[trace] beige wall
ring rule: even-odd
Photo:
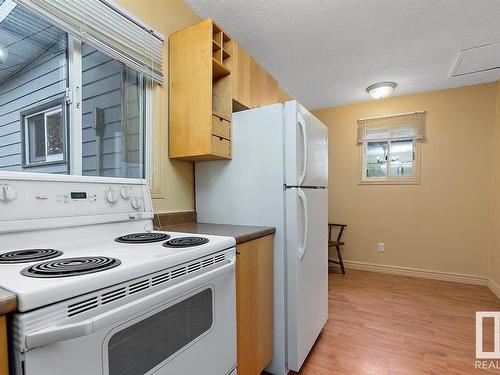
[[[152,193],[155,212],[159,213],[166,212],[187,211],[194,210],[194,180],[192,163],[170,160],[168,156],[168,83],[162,87],[157,88],[156,119],[155,124],[156,130],[154,171]],[[164,61],[168,61],[168,35],[178,30],[199,22],[200,18],[180,0],[116,0],[122,6],[165,36],[166,40],[165,57]]]
[[[494,158],[494,170],[492,190],[491,219],[491,234],[490,255],[489,264],[490,262],[489,276],[493,281],[500,285],[500,80],[497,83],[496,110],[494,147],[495,151]]]
[[[483,276],[488,275],[490,209],[492,184],[495,107],[497,83],[397,97],[378,101],[373,101],[314,111],[316,115],[329,127],[330,154],[329,215],[331,220],[349,224],[345,237],[347,244],[343,253],[346,260]],[[356,120],[360,118],[387,115],[418,110],[426,110],[426,139],[422,144],[421,181],[420,185],[359,185],[359,149],[356,143]],[[377,252],[377,242],[385,242],[385,253]]]

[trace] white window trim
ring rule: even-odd
[[[81,44],[80,40],[68,34],[68,86],[66,100],[69,108],[69,174],[74,175],[82,175],[83,171],[82,164],[83,164],[82,119],[81,91],[82,83],[82,65]]]
[[[360,154],[359,171],[358,175],[360,176],[359,184],[368,184],[366,185],[375,184],[373,185],[382,184],[394,185],[397,184],[420,184],[421,146],[421,142],[414,138],[408,137],[409,138],[388,139],[370,140],[366,140],[359,144]],[[390,155],[391,141],[399,141],[401,140],[413,140],[413,153],[414,151],[412,174],[411,176],[389,176],[390,170],[390,160],[387,161],[388,176],[384,177],[366,177],[367,153],[367,147],[369,142],[388,142],[388,154]]]
[[[144,177],[151,188],[153,179],[153,131],[154,123],[153,108],[154,110],[153,101],[154,92],[153,87],[153,83],[149,81],[146,81],[145,100],[145,104],[144,109],[145,113],[144,118],[145,123],[144,136],[145,140],[144,141]]]
[[[63,114],[62,106],[60,106],[56,109],[47,111],[44,113],[45,147],[45,154],[46,162],[50,162],[63,161],[64,159],[64,153],[55,154],[51,155],[48,154],[48,142],[49,138],[48,135],[47,122],[47,118],[51,115],[53,115],[59,113]],[[64,140],[64,135],[63,138],[63,144],[65,143]],[[63,121],[62,126],[64,126],[64,122]]]
[[[52,163],[56,162],[60,162],[64,161],[64,153],[56,154],[52,155],[48,155],[48,144],[47,121],[47,117],[54,114],[59,113],[63,114],[62,104],[56,106],[27,115],[24,118],[24,127],[25,161],[25,166],[41,166]],[[30,136],[28,120],[33,117],[37,116],[42,114],[44,115],[44,126],[45,148],[45,160],[37,162],[31,162],[30,157]],[[66,150],[66,143],[63,134],[63,142]],[[64,120],[62,125],[64,128]]]

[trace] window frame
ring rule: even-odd
[[[375,185],[379,184],[382,185],[386,184],[391,185],[395,185],[399,184],[403,185],[408,184],[420,184],[420,176],[421,142],[413,137],[401,137],[403,138],[391,139],[379,139],[365,140],[358,146],[360,150],[359,165],[359,184]],[[404,140],[411,140],[413,143],[413,155],[412,176],[390,176],[390,171],[391,163],[390,159],[391,151],[391,143],[394,141],[401,141]],[[383,177],[367,177],[366,173],[367,169],[367,151],[368,143],[374,143],[387,142],[388,146],[387,157],[387,176]]]
[[[23,169],[35,168],[40,167],[67,163],[68,157],[68,139],[69,125],[67,117],[67,106],[63,96],[20,112],[21,143],[22,163],[21,165]],[[51,160],[47,160],[47,125],[46,120],[47,114],[61,112],[63,121],[62,125],[63,133],[63,141],[64,149],[60,159]],[[38,162],[30,162],[30,140],[28,119],[44,113],[45,150],[45,160]],[[69,172],[69,167],[66,171]]]

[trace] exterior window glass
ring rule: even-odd
[[[387,160],[388,142],[367,142],[366,149],[366,177],[371,178],[378,178],[387,176]]]
[[[0,170],[27,170],[34,172],[68,173],[66,150],[66,129],[64,96],[68,85],[67,62],[67,34],[61,30],[22,6],[10,0],[0,0],[0,75]]]
[[[403,182],[407,181],[414,182],[418,182],[418,174],[417,176],[418,167],[416,157],[415,159],[417,143],[413,138],[403,139],[395,140],[382,140],[372,141],[368,140],[364,142],[363,151],[363,169],[362,182]]]
[[[411,139],[409,140],[399,140],[391,142],[391,166],[390,175],[398,177],[412,177],[413,167],[414,143]]]
[[[40,114],[27,118],[28,130],[28,140],[29,148],[28,152],[30,164],[45,161],[45,131],[44,118],[43,114]]]
[[[83,101],[82,141],[83,145],[83,175],[90,175],[144,178],[144,138],[145,120],[144,113],[146,80],[143,75],[128,68],[116,60],[84,43],[82,45],[83,87],[82,91]]]

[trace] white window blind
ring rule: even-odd
[[[400,114],[388,116],[362,119],[358,120],[358,134],[357,139],[358,143],[362,143],[366,141],[387,140],[410,139],[423,139],[425,135],[425,112],[421,111],[422,112],[416,112]]]
[[[117,4],[110,0],[15,0],[19,3],[32,10],[77,38],[108,54],[128,66],[151,77],[155,82],[164,83],[163,66],[163,36],[152,29],[121,8]]]

